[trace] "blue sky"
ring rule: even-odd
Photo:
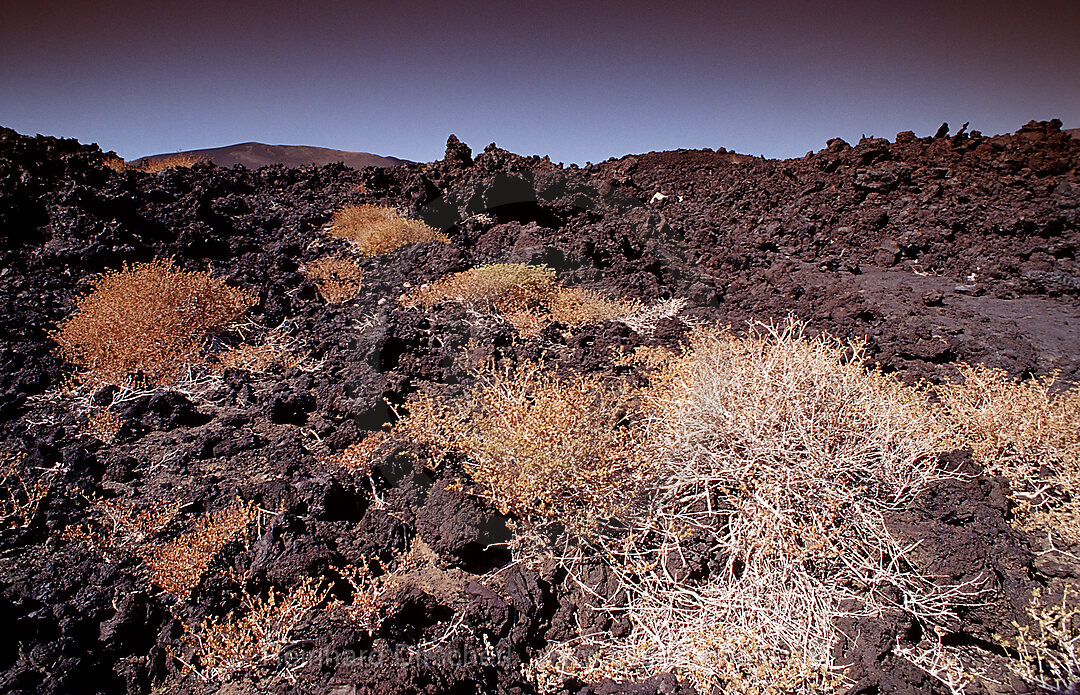
[[[451,132],[478,150],[490,142],[523,154],[546,154],[556,161],[585,163],[630,153],[682,147],[721,147],[765,157],[797,157],[837,136],[854,141],[864,134],[891,138],[902,129],[930,135],[943,120],[989,133],[1011,132],[1030,119],[1062,118],[1067,128],[1080,125],[1080,2],[897,3],[692,2],[663,5],[634,1],[579,4],[554,0],[529,8],[496,2],[431,3],[265,2],[25,2],[15,0],[0,24],[0,124],[23,132],[75,137],[130,159],[147,154],[255,141],[368,151],[418,160],[438,159]]]

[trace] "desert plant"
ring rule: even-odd
[[[1066,585],[1059,600],[1048,600],[1039,590],[1034,594],[1026,609],[1028,622],[1024,625],[1014,624],[1017,636],[1002,641],[1013,649],[1017,655],[1014,669],[1029,684],[1047,692],[1073,693],[1080,687],[1080,607]]]
[[[139,374],[154,383],[164,383],[176,376],[182,367],[200,362],[200,344],[206,335],[223,330],[256,301],[252,293],[227,286],[207,273],[182,271],[166,260],[156,260],[105,273],[96,278],[91,292],[76,301],[76,313],[61,324],[52,335],[64,357],[83,370],[90,381],[120,384]]]
[[[334,214],[329,231],[331,235],[346,239],[354,243],[362,254],[370,256],[390,252],[407,245],[429,242],[450,242],[449,238],[421,221],[405,217],[398,211],[391,207],[366,204],[357,206],[348,206],[339,210]]]
[[[434,283],[416,288],[399,299],[405,306],[431,308],[443,302],[455,302],[481,313],[499,315],[523,335],[535,335],[552,322],[558,322],[571,327],[609,319],[617,319],[632,314],[639,309],[636,303],[612,300],[595,291],[561,286],[556,279],[555,271],[543,265],[534,266],[516,263],[502,263],[478,266],[443,278]]]
[[[290,637],[310,612],[326,599],[328,590],[323,582],[306,578],[301,584],[284,594],[279,594],[272,587],[265,598],[245,592],[241,598],[241,610],[231,612],[223,618],[213,617],[206,619],[197,630],[190,631],[185,639],[193,648],[197,666],[183,661],[184,666],[206,681],[220,683],[227,682],[235,677],[275,663],[284,649],[290,644]]]
[[[107,560],[114,563],[135,557],[144,557],[155,536],[163,531],[176,516],[182,505],[176,500],[155,499],[147,506],[141,507],[120,498],[108,499],[98,496],[92,496],[86,499],[89,503],[89,512],[87,522],[79,526],[68,527],[63,534],[65,538],[86,544],[101,554]]]
[[[103,158],[103,164],[107,167],[116,171],[134,170],[152,174],[161,172],[167,169],[180,167],[187,168],[206,161],[204,158],[186,153],[177,153],[175,154],[145,159],[136,164],[132,164],[119,157],[111,156]]]
[[[340,258],[324,257],[309,263],[305,271],[306,276],[314,281],[322,297],[329,303],[339,303],[351,300],[357,296],[360,290],[363,271],[355,261]]]
[[[185,600],[198,583],[214,558],[225,546],[243,533],[257,516],[257,510],[250,504],[242,503],[197,520],[193,528],[173,540],[162,543],[142,543],[140,552],[150,569],[150,580],[168,593]]]
[[[20,466],[26,455],[5,455],[0,460],[0,528],[22,528],[30,525],[36,517],[40,506],[52,489],[51,477],[47,473],[33,480]]]
[[[1056,533],[1068,543],[1080,543],[1080,388],[1056,389],[1053,377],[1015,381],[1004,371],[983,366],[960,366],[963,381],[940,385],[937,390],[963,444],[971,449],[975,461],[992,472],[1007,477],[1012,485],[1016,523],[1027,530]]]
[[[954,473],[938,469],[938,453],[950,447],[950,429],[925,392],[863,367],[860,345],[804,336],[800,323],[780,328],[758,326],[745,338],[698,330],[684,354],[646,350],[642,357],[649,384],[626,392],[596,378],[559,376],[536,365],[482,374],[469,394],[458,400],[419,396],[394,428],[439,455],[457,459],[493,505],[519,519],[518,532],[529,536],[513,548],[559,559],[570,581],[595,599],[594,609],[624,616],[631,624],[625,638],[590,633],[553,645],[531,668],[539,686],[557,688],[563,679],[638,679],[669,670],[691,681],[702,693],[718,687],[735,692],[810,692],[842,683],[842,667],[837,663],[838,619],[901,610],[928,625],[948,625],[954,609],[979,593],[978,581],[961,585],[935,584],[885,525],[886,515],[906,508],[927,483]],[[586,581],[582,567],[605,566],[604,581]],[[695,563],[714,566],[695,578]],[[544,524],[563,533],[535,534]]]
[[[111,444],[123,426],[124,419],[112,411],[104,410],[99,410],[91,413],[87,417],[86,434],[106,444]]]
[[[439,456],[458,455],[469,475],[482,486],[483,494],[502,512],[541,523],[556,522],[584,533],[599,519],[618,517],[626,506],[632,504],[649,476],[638,432],[625,420],[625,391],[606,384],[601,377],[560,376],[529,361],[511,371],[493,371],[481,375],[475,388],[461,401],[419,396],[408,405],[409,413],[395,425],[395,434],[420,443]]]

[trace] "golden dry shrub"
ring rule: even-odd
[[[203,622],[199,629],[188,634],[185,641],[192,646],[198,666],[183,664],[208,681],[223,683],[262,667],[271,666],[277,662],[283,649],[290,643],[290,637],[306,616],[327,598],[328,590],[322,582],[306,579],[298,586],[282,595],[271,588],[266,598],[244,593],[241,600],[241,610],[231,612],[224,618],[210,618]]]
[[[85,430],[86,434],[105,444],[111,444],[123,426],[124,419],[112,411],[102,410],[88,414],[87,423]]]
[[[147,173],[158,173],[170,168],[187,168],[206,161],[201,157],[186,153],[177,153],[175,154],[144,160],[139,164],[131,167]]]
[[[159,259],[107,272],[96,278],[91,292],[77,301],[75,314],[61,324],[52,335],[65,359],[85,371],[90,381],[120,384],[139,373],[153,383],[166,383],[185,366],[199,363],[201,344],[205,336],[225,329],[257,300],[253,293],[228,286],[208,273],[183,271],[167,260]]]
[[[1007,477],[1012,485],[1018,525],[1028,530],[1051,529],[1070,543],[1080,543],[1080,388],[1056,389],[1053,377],[1015,381],[1004,370],[965,365],[960,367],[963,382],[940,385],[937,390],[963,445],[972,450],[975,461],[994,473]]]
[[[638,433],[625,419],[625,392],[594,376],[560,376],[536,363],[526,363],[512,371],[486,373],[467,398],[454,400],[419,397],[408,405],[409,413],[395,425],[395,435],[410,439],[441,455],[459,455],[468,474],[482,486],[483,494],[502,512],[539,523],[555,521],[585,533],[598,521],[619,516],[635,502],[651,476]]]
[[[597,292],[580,288],[565,288],[558,283],[554,270],[546,266],[515,263],[486,264],[447,276],[433,283],[413,290],[399,299],[406,306],[429,309],[443,302],[460,303],[475,311],[501,316],[520,333],[527,336],[535,335],[552,322],[558,322],[571,327],[623,316],[636,310],[637,304],[609,299]]]
[[[314,281],[322,297],[329,303],[341,303],[355,298],[359,293],[363,276],[363,270],[357,262],[348,259],[331,257],[324,257],[307,264],[305,275]]]
[[[170,155],[143,160],[137,164],[132,164],[117,156],[109,156],[104,158],[102,163],[107,167],[115,171],[120,172],[127,170],[134,170],[154,174],[170,168],[189,167],[206,161],[204,158],[186,153],[178,153]]]
[[[370,256],[390,252],[407,245],[429,242],[449,242],[450,238],[421,221],[404,217],[401,213],[392,207],[366,204],[355,206],[348,206],[339,210],[334,215],[328,232],[332,235],[353,242],[364,255]]]
[[[392,445],[389,433],[384,431],[378,431],[370,434],[359,442],[348,446],[344,451],[330,456],[321,457],[320,459],[339,466],[353,473],[370,473],[371,469],[379,462]]]
[[[126,162],[121,158],[116,156],[108,156],[103,158],[102,163],[106,167],[118,172],[124,171],[128,166]]]
[[[181,599],[186,599],[198,583],[213,559],[226,545],[242,534],[256,517],[257,511],[251,504],[241,504],[198,519],[193,528],[175,539],[165,543],[144,543],[140,550],[150,569],[150,580],[167,592]]]

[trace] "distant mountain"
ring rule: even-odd
[[[1080,140],[1080,128],[1074,128],[1072,129],[1067,129],[1063,130],[1070,135],[1075,139]]]
[[[291,167],[311,165],[322,165],[339,162],[356,169],[370,166],[387,167],[394,167],[407,161],[399,158],[382,156],[365,152],[350,152],[319,147],[287,145],[272,145],[256,142],[248,142],[223,147],[191,150],[175,153],[149,155],[130,162],[134,166],[150,161],[172,157],[181,154],[202,158],[222,167],[228,167],[240,164],[252,169],[274,164],[281,164]]]

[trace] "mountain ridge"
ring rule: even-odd
[[[319,166],[339,162],[356,169],[372,166],[383,167],[395,167],[409,160],[365,152],[357,152],[305,145],[272,145],[255,141],[250,141],[221,147],[186,150],[172,153],[162,153],[140,157],[131,163],[136,165],[180,155],[187,155],[202,158],[224,168],[240,164],[251,169],[277,164],[293,167],[312,165]]]

